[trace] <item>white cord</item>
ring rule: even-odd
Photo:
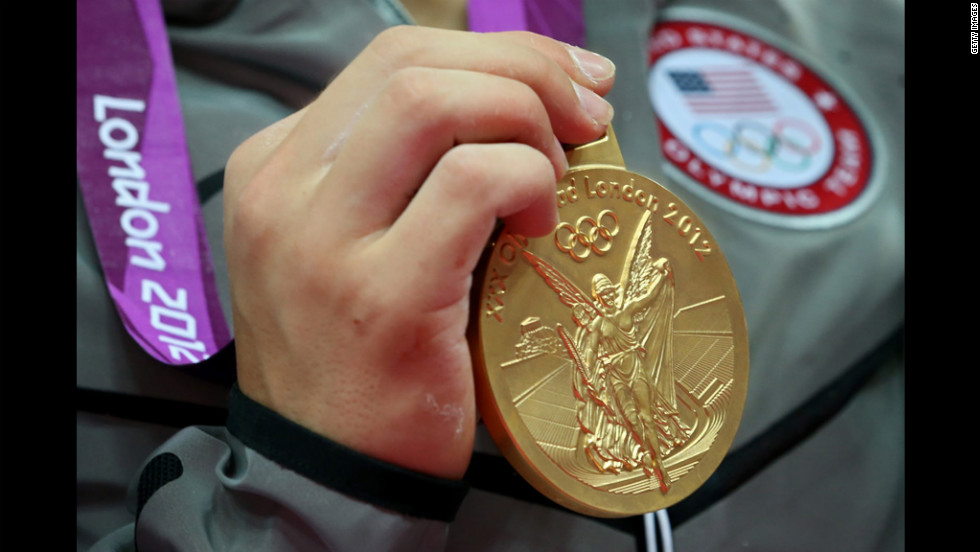
[[[654,524],[654,512],[643,514],[643,521],[647,546],[646,547],[647,552],[656,552],[658,551],[656,530]]]
[[[644,530],[647,544],[646,548],[647,552],[658,552],[658,542],[663,541],[663,552],[673,552],[672,530],[666,509],[662,509],[655,512],[648,513],[643,515]]]
[[[656,512],[659,527],[664,546],[664,552],[673,552],[672,529],[666,509],[661,509]]]

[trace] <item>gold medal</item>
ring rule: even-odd
[[[567,151],[570,168],[556,190],[560,221],[551,235],[532,239],[501,229],[479,270],[471,328],[478,403],[485,425],[507,459],[524,478],[548,498],[574,511],[600,517],[632,516],[665,508],[693,493],[719,465],[734,439],[746,395],[749,363],[746,324],[735,282],[721,249],[701,220],[681,200],[652,180],[627,170],[611,127],[602,140]]]

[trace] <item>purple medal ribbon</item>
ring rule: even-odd
[[[582,12],[582,0],[470,0],[468,7],[469,26],[471,31],[480,32],[492,32],[518,30],[529,30],[577,46],[583,46],[585,39],[585,30]]]
[[[127,330],[150,355],[167,364],[182,365],[199,363],[226,345],[231,337],[219,303],[197,192],[190,165],[171,55],[159,0],[77,1],[77,167],[79,182],[108,289]]]
[[[154,358],[171,365],[195,364],[209,357],[232,341],[218,298],[209,249],[188,153],[174,70],[159,0],[77,0],[77,167],[79,183],[109,292],[129,333]],[[581,0],[469,0],[470,29],[477,32],[529,30],[578,46],[585,42]]]

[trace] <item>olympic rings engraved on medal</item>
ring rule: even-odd
[[[692,132],[694,139],[705,149],[716,156],[727,160],[742,170],[760,173],[766,172],[774,168],[789,172],[802,172],[809,167],[813,155],[821,149],[822,143],[816,130],[809,124],[799,119],[791,118],[779,118],[768,127],[758,121],[740,120],[730,127],[715,121],[702,121],[694,125]]]
[[[607,209],[600,212],[596,218],[585,216],[580,217],[574,226],[568,222],[563,222],[558,225],[554,233],[554,241],[559,250],[567,254],[576,261],[580,262],[585,260],[592,253],[602,256],[612,248],[612,238],[618,234],[620,229],[618,217],[612,210]]]

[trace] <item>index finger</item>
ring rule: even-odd
[[[395,27],[384,32],[342,72],[326,91],[310,106],[289,139],[311,156],[310,161],[331,162],[332,158],[323,154],[336,149],[335,141],[356,118],[362,107],[382,89],[390,76],[405,68],[414,67],[476,71],[517,80],[532,88],[545,106],[555,134],[560,141],[574,144],[588,142],[601,136],[609,119],[596,121],[595,110],[610,107],[599,97],[612,87],[615,70],[610,61],[599,71],[601,56],[590,54],[550,38],[525,32],[493,33],[484,34],[415,27]]]

